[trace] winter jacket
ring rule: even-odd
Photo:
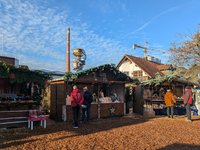
[[[85,91],[87,92],[84,92],[84,100],[83,104],[87,106],[88,107],[92,106],[91,105],[91,102],[89,102],[90,98],[90,97],[92,97],[92,95],[89,91]]]
[[[166,92],[165,96],[164,97],[165,103],[167,107],[171,107],[175,105],[170,101],[174,101],[172,102],[176,103],[176,101],[172,93],[170,92]]]
[[[71,107],[76,107],[77,105],[81,106],[84,100],[83,98],[83,94],[81,93],[79,89],[74,89],[71,93],[70,97],[71,99]]]
[[[186,103],[191,104],[192,104],[192,91],[193,90],[189,89],[185,91],[184,98],[184,104],[188,104]]]

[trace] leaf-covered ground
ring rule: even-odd
[[[173,119],[171,119],[164,117],[149,118],[141,116],[138,117],[134,116],[124,116],[126,117],[121,117],[106,119],[101,119],[91,120],[90,124],[80,124],[78,129],[72,129],[73,122],[63,123],[57,123],[50,125],[45,129],[39,126],[35,127],[33,131],[27,128],[9,129],[4,130],[0,130],[0,149],[22,149],[26,150],[33,149],[42,149],[49,150],[53,149],[86,150],[90,149],[95,150],[103,150],[101,149],[110,150],[114,149],[119,150],[125,150],[140,149],[138,150],[171,149],[175,150],[180,149],[180,150],[191,149],[200,149],[200,116],[192,117],[193,122],[185,122],[183,116],[177,116]]]

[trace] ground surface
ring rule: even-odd
[[[190,149],[200,149],[200,117],[193,117],[194,122],[184,122],[184,118],[179,116],[175,116],[175,119],[170,119],[166,117],[148,118],[141,116],[125,116],[125,117],[105,119],[101,119],[93,120],[88,124],[79,124],[79,129],[72,129],[72,122],[68,123],[57,123],[50,125],[45,129],[41,127],[34,127],[33,131],[27,128],[9,129],[4,130],[0,130],[0,149],[22,149],[26,150],[33,149],[44,149],[48,150],[55,149],[64,149],[85,150],[89,149],[100,150],[100,149],[109,150],[115,149],[117,150],[140,149],[138,150],[171,149],[181,150]]]

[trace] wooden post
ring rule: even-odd
[[[100,118],[100,104],[98,104],[98,118]]]
[[[41,104],[39,107],[39,112],[41,112],[42,108]]]
[[[184,88],[185,88],[183,84],[183,100],[184,98]]]
[[[123,101],[125,104],[125,84],[123,84]]]
[[[100,87],[98,82],[98,90],[97,97],[98,109],[98,118],[100,118],[100,106],[99,99]]]
[[[124,115],[126,115],[126,103],[124,103]]]
[[[98,87],[97,100],[98,105],[99,103],[99,99],[100,87],[98,82]]]
[[[63,105],[62,108],[62,120],[65,122],[67,120],[66,115],[66,105]]]
[[[31,85],[31,95],[33,95],[34,91],[34,82],[32,80]]]

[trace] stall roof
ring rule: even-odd
[[[173,81],[176,82],[177,82],[190,85],[200,86],[200,84],[195,83],[182,79],[178,78],[174,78]]]
[[[104,70],[104,68],[107,68],[111,70],[109,71],[112,71],[117,75],[125,79],[125,81],[119,81],[118,82],[128,83],[133,82],[139,82],[139,80],[137,79],[133,79],[128,76],[117,69],[111,64],[106,64],[99,66],[83,70],[78,71],[74,73],[71,73],[71,75],[76,75],[77,77],[78,78],[74,78],[73,81],[78,80],[75,82],[82,81],[84,80],[78,79],[82,76],[85,75],[89,72],[95,72],[99,70]],[[57,81],[65,80],[65,76],[60,76],[62,77],[59,77],[50,81],[54,82]],[[108,83],[112,82],[116,82],[118,81],[103,81],[102,82]],[[100,82],[98,81],[94,81],[96,80],[92,81],[90,82]]]

